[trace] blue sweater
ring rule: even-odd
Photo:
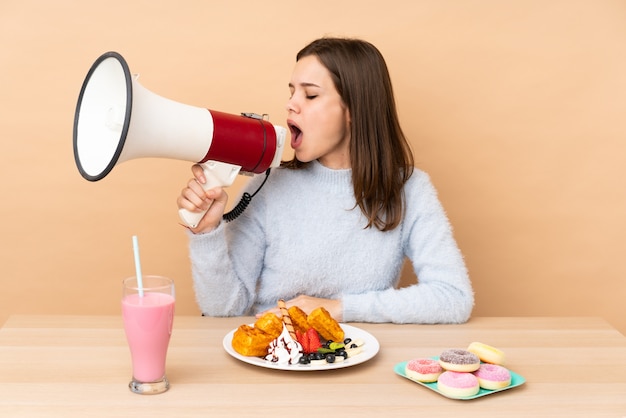
[[[210,316],[252,315],[274,306],[280,298],[288,300],[300,294],[343,301],[343,322],[448,323],[460,323],[469,320],[474,301],[472,288],[462,256],[454,239],[450,224],[427,174],[417,169],[405,186],[406,214],[400,225],[392,231],[382,232],[374,228],[366,228],[366,219],[355,204],[350,170],[330,170],[315,160],[302,170],[273,169],[265,185],[253,199],[245,213],[233,222],[220,224],[215,230],[204,234],[189,234],[192,270],[197,301],[203,313]],[[411,260],[419,283],[400,289],[396,288],[405,256]],[[251,193],[256,190],[264,175],[252,179],[245,189]]]

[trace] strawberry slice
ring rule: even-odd
[[[310,328],[306,333],[302,333],[296,330],[296,337],[303,349],[303,353],[308,354],[316,352],[322,346],[318,332],[314,328]]]
[[[309,353],[309,340],[307,335],[300,332],[301,331],[296,330],[296,337],[303,349],[303,353]]]
[[[310,328],[306,333],[306,338],[308,341],[308,351],[305,352],[308,353],[316,352],[318,348],[322,347],[322,346],[318,332],[313,328]]]

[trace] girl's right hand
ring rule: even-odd
[[[202,185],[206,182],[202,167],[195,163],[192,167],[192,171],[194,178],[190,179],[186,187],[182,189],[180,196],[177,199],[177,204],[179,209],[185,209],[192,212],[198,212],[207,211],[195,228],[188,228],[195,234],[209,232],[216,228],[221,222],[228,200],[228,196],[224,189],[219,187],[205,191]]]

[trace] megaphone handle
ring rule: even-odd
[[[241,168],[241,166],[215,161],[208,161],[201,164],[206,181],[203,185],[204,190],[209,190],[218,187],[227,187],[232,185]],[[195,229],[207,211],[199,212],[192,212],[185,209],[179,209],[179,216],[184,224]]]

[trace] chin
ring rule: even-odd
[[[316,157],[310,156],[303,152],[299,152],[297,149],[295,152],[295,156],[299,161],[304,163],[308,163],[316,159]]]

